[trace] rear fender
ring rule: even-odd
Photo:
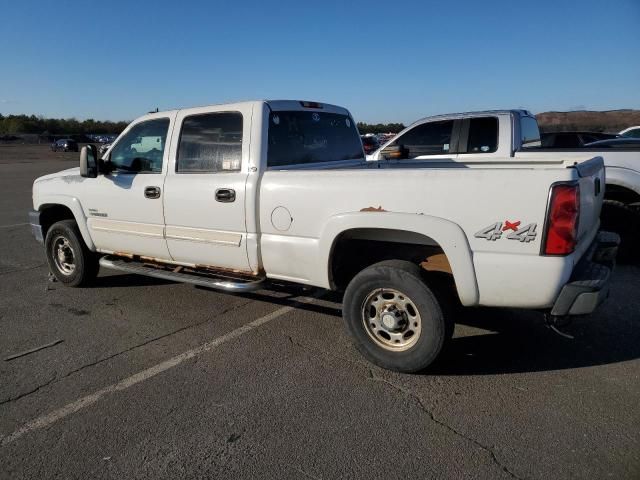
[[[463,305],[468,306],[476,305],[479,300],[479,293],[472,258],[472,253],[465,234],[460,226],[443,218],[426,215],[403,213],[369,211],[339,214],[330,218],[322,231],[319,242],[319,248],[322,284],[331,285],[330,272],[333,248],[338,237],[342,233],[352,229],[385,229],[398,230],[416,233],[428,237],[437,243],[443,250],[449,261],[459,297]]]

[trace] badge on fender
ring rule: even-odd
[[[501,238],[503,234],[510,230],[512,231],[505,237],[508,239],[527,243],[536,239],[537,233],[536,228],[537,224],[533,223],[520,227],[521,221],[517,221],[511,222],[507,220],[503,223],[501,222],[497,222],[486,227],[475,233],[475,238],[483,238],[489,241],[495,241]]]

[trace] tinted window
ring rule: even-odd
[[[447,154],[450,150],[450,145],[453,126],[453,120],[448,121],[432,122],[419,125],[413,128],[397,139],[393,144],[402,146],[405,150],[406,156],[403,158],[415,158],[424,155]]]
[[[580,139],[577,134],[570,133],[566,134],[561,133],[556,135],[555,141],[552,147],[561,148],[577,148],[582,146]]]
[[[366,137],[362,137],[362,141],[364,145],[371,145],[373,146],[378,145],[379,142],[378,141],[376,137],[368,136]]]
[[[180,136],[177,160],[177,172],[186,173],[213,173],[223,171],[237,171],[241,168],[243,119],[241,114],[237,112],[224,112],[189,116],[184,119]]]
[[[356,159],[364,158],[362,146],[355,124],[347,115],[333,113],[304,111],[277,111],[270,114],[269,120],[268,167]]]
[[[135,172],[162,172],[163,157],[169,123],[169,119],[163,118],[139,123],[131,128],[117,143],[112,149],[109,160],[114,168],[121,170]]]
[[[582,134],[581,136],[582,144],[590,143],[596,141],[601,140],[602,138],[596,135],[588,134]]]
[[[640,128],[636,128],[629,131],[624,134],[625,137],[638,138],[640,138]]]
[[[538,147],[541,145],[540,134],[537,122],[535,118],[527,116],[523,116],[520,123],[521,129],[521,145],[523,148]]]
[[[485,117],[483,118],[472,118],[470,121],[468,142],[467,143],[467,153],[481,153],[496,152],[498,141],[498,119],[495,117]]]

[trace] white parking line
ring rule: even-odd
[[[29,225],[29,223],[18,223],[18,224],[0,225],[0,228],[9,228],[21,226]]]
[[[223,344],[259,327],[295,309],[295,305],[283,307],[269,314],[259,318],[207,343],[178,355],[161,363],[132,375],[117,383],[104,388],[33,420],[24,425],[5,437],[0,437],[0,445],[4,447],[30,432],[39,429],[48,427],[54,423],[95,403],[106,395],[127,389],[132,386],[149,379],[186,361],[199,355],[212,350]],[[316,298],[300,298],[295,303],[311,303]]]

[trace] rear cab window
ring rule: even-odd
[[[267,166],[277,168],[296,165],[317,164],[338,161],[364,159],[364,154],[360,137],[355,124],[348,114],[316,111],[271,111],[269,115]]]

